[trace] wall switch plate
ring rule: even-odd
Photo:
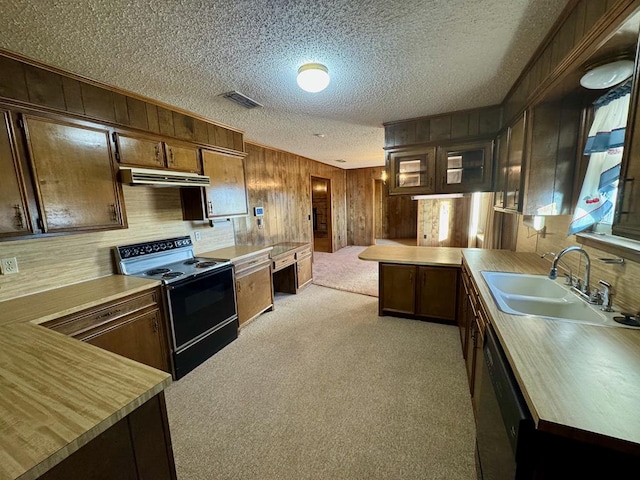
[[[197,231],[195,231],[194,234],[195,241],[200,241],[201,239],[201,232]]]
[[[5,275],[17,273],[19,272],[18,267],[16,256],[11,258],[0,259],[0,270],[1,274]]]

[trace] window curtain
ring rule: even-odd
[[[601,221],[611,210],[613,206],[612,198],[617,189],[622,157],[627,119],[631,94],[631,78],[594,102],[595,112],[593,122],[589,132],[584,154],[590,156],[585,177],[571,223],[569,227],[568,235],[576,234]]]

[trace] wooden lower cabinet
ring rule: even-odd
[[[415,317],[433,319],[456,324],[458,307],[457,298],[459,268],[455,267],[425,266],[379,263],[379,315],[405,315]]]
[[[163,314],[162,293],[158,287],[47,322],[44,326],[112,352],[167,372],[171,372],[166,320]]]
[[[234,262],[236,278],[236,285],[237,305],[239,324],[241,326],[252,320],[265,311],[273,308],[273,289],[271,271],[271,261],[268,253],[264,253],[246,258],[239,262]]]
[[[62,480],[77,479],[110,480],[116,479],[123,480],[176,480],[176,473],[164,396],[162,392],[152,398],[38,478],[42,480]]]
[[[313,277],[312,272],[312,251],[311,244],[294,242],[289,242],[274,245],[271,253],[273,281],[274,291],[295,294],[302,288],[311,283]]]

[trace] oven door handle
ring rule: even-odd
[[[206,272],[184,280],[180,281],[167,285],[166,289],[170,291],[175,289],[181,287],[188,285],[194,282],[208,278],[225,272],[233,269],[231,265],[225,265],[227,266],[220,267],[212,271]]]

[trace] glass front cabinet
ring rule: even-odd
[[[437,193],[462,193],[486,191],[490,191],[492,187],[493,141],[480,142],[442,147],[438,147],[438,160],[437,164],[438,180]]]
[[[388,161],[387,170],[389,174],[389,195],[424,194],[435,193],[435,165],[436,147],[428,147],[424,148],[407,150],[401,150],[388,153]]]

